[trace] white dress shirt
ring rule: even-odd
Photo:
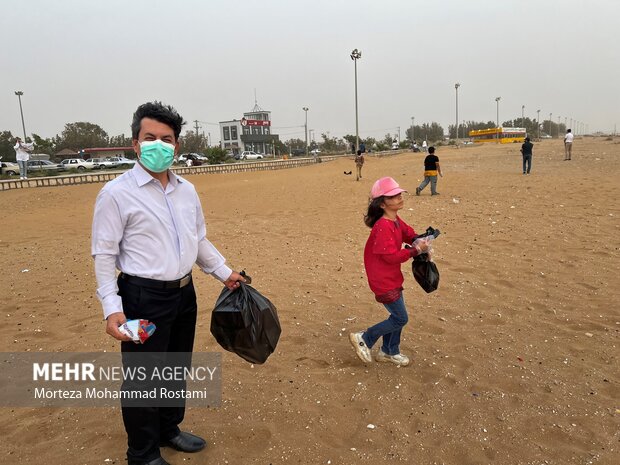
[[[30,148],[28,144],[20,143],[19,142],[15,144],[14,149],[16,153],[16,160],[19,161],[28,161],[30,157],[30,153],[26,150]]]
[[[223,281],[229,278],[232,272],[219,252],[206,238],[206,227],[200,201],[194,187],[191,183],[169,171],[169,181],[164,192],[162,184],[136,163],[132,169],[106,184],[97,197],[92,228],[92,254],[95,260],[95,269],[98,287],[97,294],[103,306],[104,318],[115,312],[123,312],[121,297],[117,293],[116,269],[130,275],[165,281],[177,280],[188,274],[195,262],[203,271]]]
[[[573,134],[571,133],[567,133],[565,136],[565,140],[564,138],[565,143],[572,143],[574,138]]]

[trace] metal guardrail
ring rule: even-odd
[[[316,158],[306,158],[270,160],[214,165],[204,165],[193,167],[172,167],[173,172],[181,175],[212,174],[286,169],[310,165],[326,161],[332,161],[342,156],[323,156]],[[121,175],[124,171],[93,171],[85,173],[24,179],[18,179],[0,180],[0,191],[15,189],[27,188],[61,186],[107,182]]]

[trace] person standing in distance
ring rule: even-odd
[[[32,145],[23,143],[20,137],[15,138],[16,143],[14,147],[16,154],[16,160],[18,164],[20,172],[20,179],[27,179],[27,173],[28,161],[30,157],[30,152],[32,149]]]
[[[572,146],[574,137],[572,133],[571,129],[567,129],[567,131],[564,139],[565,149],[565,161],[567,160],[571,160],[572,150]]]
[[[359,149],[355,158],[356,170],[356,181],[358,181],[363,178],[362,177],[362,168],[365,162],[363,152]]]
[[[530,142],[530,138],[526,136],[524,144],[522,144],[521,151],[523,159],[523,175],[530,174],[532,161],[533,147],[533,143]]]
[[[431,183],[431,195],[438,195],[440,194],[436,191],[437,179],[438,174],[443,177],[439,163],[439,158],[435,154],[435,148],[432,146],[427,149],[429,154],[425,157],[424,164],[424,179],[420,185],[416,189],[416,195],[420,195],[421,191],[425,188],[427,184]]]
[[[140,105],[133,116],[132,127],[133,147],[139,160],[133,168],[105,185],[97,197],[92,228],[92,250],[98,287],[97,295],[102,304],[107,333],[121,342],[121,353],[152,352],[176,352],[191,353],[193,349],[197,311],[196,297],[191,274],[194,263],[233,290],[244,278],[225,264],[225,259],[206,237],[206,228],[200,200],[193,185],[168,169],[179,149],[179,137],[184,121],[174,108],[156,101]],[[160,446],[168,446],[184,452],[197,452],[207,445],[202,438],[180,430],[179,425],[184,417],[185,407],[128,407],[123,404],[122,415],[128,438],[127,465],[170,465],[160,456]],[[117,328],[128,319],[147,319],[156,325],[156,332],[143,344],[135,344]],[[121,273],[116,277],[117,267]]]

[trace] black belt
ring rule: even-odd
[[[129,283],[143,287],[159,289],[166,289],[183,288],[192,282],[192,276],[191,272],[180,279],[171,281],[163,281],[129,275],[121,272],[119,277]]]

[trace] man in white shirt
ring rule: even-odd
[[[139,160],[133,168],[105,185],[97,197],[92,227],[92,250],[98,287],[97,294],[102,304],[107,333],[121,341],[121,353],[192,352],[197,314],[196,298],[191,273],[194,264],[221,281],[230,289],[236,289],[244,278],[226,265],[224,258],[206,237],[206,228],[199,198],[193,185],[168,169],[179,149],[179,137],[184,121],[174,108],[155,102],[140,105],[134,115],[132,125],[133,146]],[[206,443],[202,438],[180,430],[178,426],[183,419],[185,407],[128,407],[126,403],[122,407],[123,418],[128,437],[127,465],[169,465],[160,455],[160,446],[168,446],[186,452],[195,452],[205,447]],[[117,328],[128,319],[147,319],[156,325],[155,333],[142,344],[135,344]]]
[[[33,148],[32,144],[27,144],[22,142],[21,138],[16,137],[16,143],[14,147],[16,154],[16,160],[18,164],[20,172],[20,179],[27,179],[27,171],[28,161],[30,157],[30,152]]]
[[[565,147],[565,161],[567,160],[571,160],[571,155],[573,140],[574,137],[571,131],[571,129],[567,129],[567,132],[564,139]]]

